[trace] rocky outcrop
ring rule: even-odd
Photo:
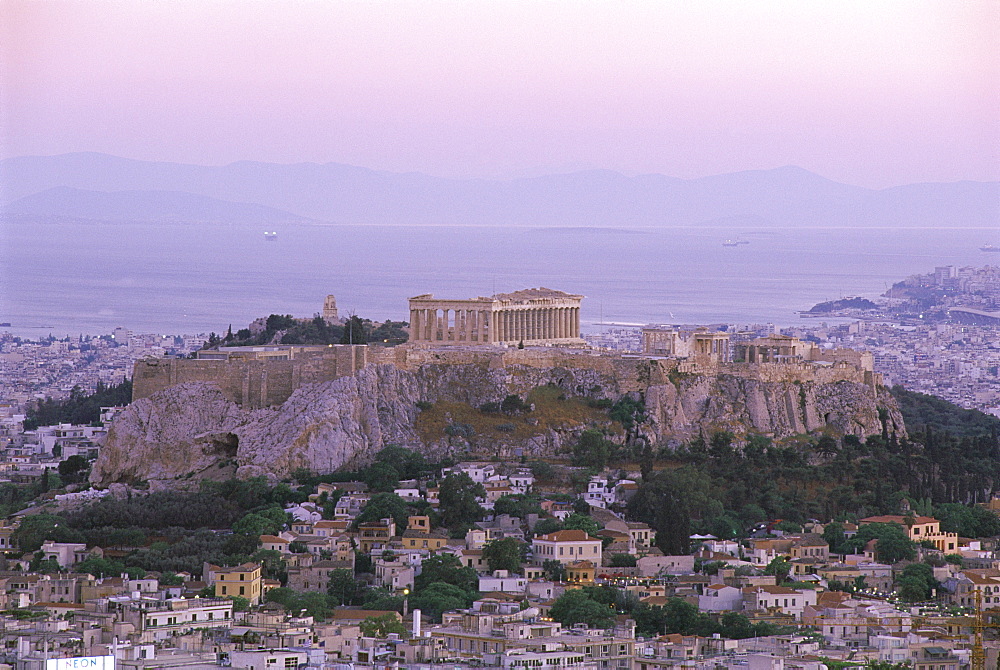
[[[895,402],[884,388],[848,381],[821,384],[806,382],[765,382],[745,377],[725,375],[690,375],[675,383],[650,386],[646,393],[646,405],[650,421],[646,428],[647,436],[655,442],[676,441],[725,429],[739,435],[750,433],[781,437],[811,432],[828,427],[841,434],[870,435],[882,432],[880,411],[885,415],[889,430],[904,434],[903,420]]]
[[[842,433],[865,435],[881,432],[880,410],[894,430],[902,432],[902,419],[892,397],[870,385],[848,381],[829,383],[763,381],[735,374],[686,374],[666,383],[653,383],[644,371],[648,363],[637,359],[634,371],[605,366],[583,367],[428,363],[409,370],[387,364],[369,365],[351,376],[328,382],[300,386],[281,406],[250,410],[227,400],[219,388],[204,382],[181,383],[134,402],[114,420],[91,476],[96,485],[147,480],[163,483],[204,471],[224,460],[233,464],[239,477],[264,475],[282,477],[301,467],[321,472],[364,462],[389,443],[433,451],[454,443],[440,438],[427,444],[417,432],[418,402],[452,402],[477,406],[546,385],[558,386],[568,395],[616,399],[626,392],[644,396],[650,420],[642,428],[655,444],[668,444],[721,429],[739,434],[758,433],[782,437],[829,427]],[[510,454],[515,447],[530,455],[550,455],[566,450],[570,438],[587,427],[583,425],[548,430],[495,451]],[[645,380],[637,392],[635,380]]]

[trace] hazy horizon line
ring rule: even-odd
[[[140,158],[93,150],[84,150],[47,154],[25,154],[0,157],[0,163],[12,160],[38,158],[56,158],[68,156],[93,155],[146,163],[224,168],[243,163],[283,166],[312,165],[317,166],[341,166],[394,175],[415,174],[450,181],[510,182],[556,176],[592,173],[609,173],[632,179],[652,176],[688,182],[715,177],[749,173],[772,172],[791,169],[801,171],[833,183],[849,186],[875,192],[906,186],[925,184],[954,184],[961,183],[1000,184],[1000,179],[987,180],[970,178],[964,178],[947,181],[930,180],[903,182],[881,187],[868,186],[852,181],[839,181],[816,171],[794,164],[787,164],[770,167],[749,167],[737,170],[703,174],[692,177],[683,177],[661,172],[647,172],[623,170],[608,167],[554,168],[548,171],[541,168],[528,171],[520,170],[521,174],[452,176],[419,170],[393,170],[333,160],[321,162],[307,160],[284,162],[251,159],[247,158],[215,163],[160,159]]]

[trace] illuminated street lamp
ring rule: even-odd
[[[409,588],[404,588],[403,593],[404,597],[403,610],[402,614],[404,618],[407,616],[408,610],[408,596],[410,592]]]

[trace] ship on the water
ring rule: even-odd
[[[265,231],[264,234],[265,239],[269,241],[273,241],[276,240],[277,236],[277,232],[275,231]]]
[[[987,252],[1000,252],[1000,246],[996,246],[991,244],[987,244],[980,247],[980,251]]]

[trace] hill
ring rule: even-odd
[[[912,430],[924,430],[929,427],[932,431],[947,433],[959,437],[995,436],[1000,433],[1000,418],[972,409],[965,409],[937,397],[907,390],[898,385],[891,388],[891,393],[896,399],[907,426]]]
[[[19,213],[38,215],[53,211],[52,194],[36,202],[24,198],[60,187],[95,192],[130,192],[140,213],[156,211],[158,191],[201,196],[237,206],[257,205],[304,218],[353,224],[410,225],[436,224],[550,226],[662,226],[699,225],[729,228],[735,225],[794,227],[839,226],[994,226],[1000,184],[972,182],[910,185],[886,190],[873,190],[835,182],[794,166],[740,172],[687,180],[656,174],[629,177],[613,171],[598,170],[510,180],[448,179],[416,173],[393,173],[334,163],[278,164],[244,161],[218,167],[134,160],[93,153],[55,155],[20,157],[0,161],[0,203],[8,206],[17,201]],[[88,203],[77,193],[80,207]]]
[[[101,221],[146,222],[238,223],[251,222],[269,225],[281,223],[303,223],[310,219],[264,205],[229,201],[207,196],[177,191],[121,191],[107,192],[58,186],[17,199],[2,208],[5,213],[12,216],[50,218],[69,218]]]

